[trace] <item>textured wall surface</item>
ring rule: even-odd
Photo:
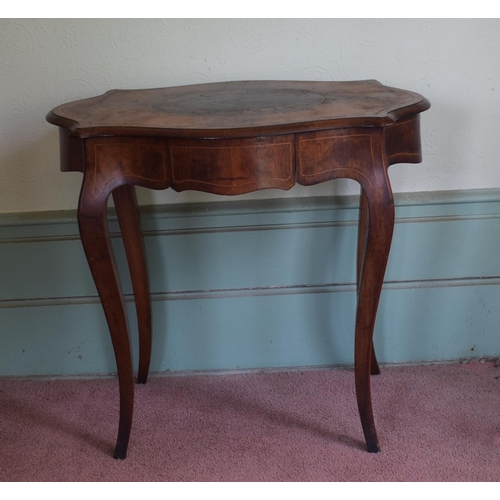
[[[0,19],[0,213],[71,209],[76,207],[82,174],[59,173],[57,129],[45,122],[46,112],[63,102],[93,96],[114,88],[144,88],[232,80],[259,79],[350,80],[374,78],[385,84],[419,92],[431,101],[432,107],[422,119],[424,159],[423,165],[401,165],[393,167],[391,174],[394,190],[400,192],[492,188],[500,188],[500,57],[500,19],[376,19],[303,19],[204,19],[200,20],[76,19]],[[314,187],[295,187],[290,192],[268,191],[250,194],[246,198],[317,196],[355,193],[358,188],[353,181],[337,181]],[[141,204],[154,204],[221,200],[216,196],[198,193],[150,192],[140,190]]]

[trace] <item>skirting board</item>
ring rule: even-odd
[[[153,300],[153,340],[152,372],[184,372],[348,365],[353,363],[355,292],[354,286],[358,203],[357,197],[257,200],[142,208],[142,215]],[[500,190],[433,192],[396,195],[396,228],[375,330],[375,346],[380,363],[412,363],[476,357],[496,357],[500,355],[500,256]],[[71,376],[115,373],[114,357],[104,317],[82,250],[74,212],[7,214],[0,216],[0,376]],[[116,221],[111,209],[110,226],[128,310],[134,357],[137,361],[137,334],[130,280]]]

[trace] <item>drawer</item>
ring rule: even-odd
[[[168,158],[170,166],[172,188],[178,191],[191,189],[214,193],[235,195],[268,188],[290,189],[295,183],[294,155],[294,135],[290,134],[263,138],[227,139],[195,139],[173,139],[168,141]]]

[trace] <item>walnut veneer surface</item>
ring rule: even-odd
[[[355,378],[357,402],[368,451],[379,451],[371,403],[370,374],[379,373],[372,340],[377,309],[392,238],[394,222],[394,202],[387,170],[392,163],[417,163],[421,161],[419,114],[429,108],[429,102],[419,94],[385,86],[374,80],[346,82],[256,81],[229,82],[143,90],[112,90],[100,96],[61,105],[47,114],[47,120],[60,128],[61,170],[82,171],[84,175],[78,211],[81,238],[106,316],[116,357],[120,390],[120,418],[115,458],[125,458],[132,424],[134,381],[125,309],[107,226],[106,209],[108,197],[113,196],[127,255],[138,315],[140,354],[138,381],[145,384],[148,375],[151,350],[151,312],[146,258],[134,185],[155,189],[196,190],[225,195],[235,195],[267,188],[290,189],[294,184],[311,185],[337,178],[352,178],[361,185],[357,259],[357,303],[355,345]]]

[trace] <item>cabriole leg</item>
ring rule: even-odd
[[[385,185],[372,187],[371,185],[363,187],[362,203],[364,214],[364,218],[368,220],[364,234],[364,256],[361,262],[358,258],[358,297],[355,339],[355,373],[356,393],[360,417],[368,451],[373,452],[379,452],[379,447],[375,427],[371,400],[370,375],[374,370],[372,366],[373,355],[373,334],[377,310],[392,239],[394,224],[394,206],[392,192],[386,175],[386,181]]]
[[[130,435],[132,422],[134,398],[134,384],[132,363],[127,321],[125,311],[124,302],[109,234],[107,218],[107,201],[109,193],[101,191],[98,197],[94,195],[91,184],[86,177],[83,184],[78,211],[78,219],[81,238],[90,269],[96,285],[104,311],[111,336],[116,360],[119,381],[120,409],[119,427],[114,458],[125,459]]]
[[[139,383],[146,383],[150,366],[152,337],[152,325],[150,295],[148,273],[144,243],[135,189],[133,185],[122,185],[112,192],[113,197],[124,244],[132,283],[138,320],[139,342],[139,365],[137,379]]]
[[[360,190],[360,200],[359,213],[358,234],[357,261],[357,276],[356,283],[358,294],[359,292],[360,280],[363,263],[365,252],[369,218],[367,199],[362,187]],[[380,375],[380,369],[377,360],[373,344],[372,344],[371,367],[371,375]]]

